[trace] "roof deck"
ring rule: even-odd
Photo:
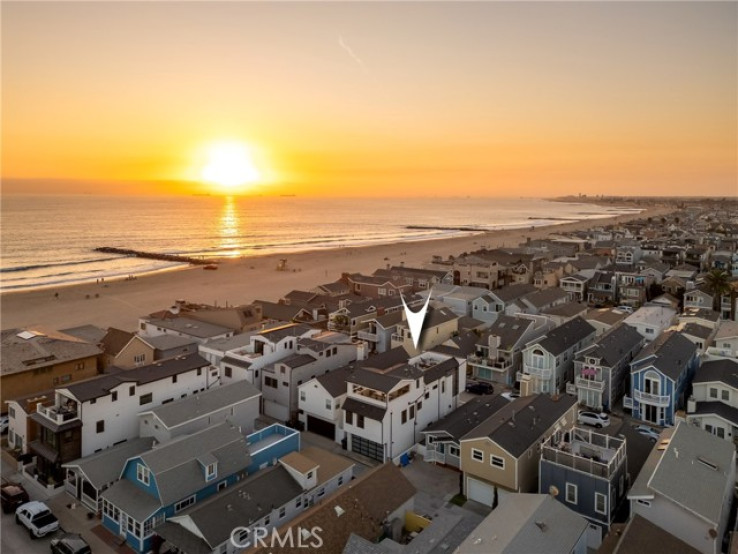
[[[599,477],[609,479],[626,459],[625,440],[620,438],[614,437],[587,429],[575,427],[565,434],[563,439],[556,441],[556,435],[552,436],[543,444],[542,453],[542,460],[559,465],[568,467]]]

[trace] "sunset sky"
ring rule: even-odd
[[[730,2],[355,3],[197,2],[2,2],[2,192],[168,193],[223,192],[222,183],[202,184],[204,168],[213,161],[213,144],[241,145],[247,152],[248,183],[237,186],[235,192],[338,196],[395,195],[551,196],[565,194],[738,195],[738,3]]]

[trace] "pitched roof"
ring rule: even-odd
[[[154,441],[154,437],[138,437],[85,457],[63,464],[63,467],[78,467],[95,488],[99,489],[104,485],[118,480],[127,460],[140,454],[150,449]]]
[[[631,363],[631,371],[639,371],[645,367],[653,366],[671,379],[676,380],[683,371],[696,352],[696,345],[679,333],[672,330],[663,333],[645,347],[641,351]]]
[[[477,343],[486,345],[490,336],[496,337],[500,337],[500,348],[507,350],[511,349],[522,337],[534,322],[530,319],[500,314],[496,320],[487,331],[483,334],[481,340]]]
[[[586,304],[582,304],[577,302],[567,302],[562,304],[542,309],[541,314],[565,317],[573,317],[584,314],[586,312],[587,308]]]
[[[262,393],[253,385],[244,379],[229,384],[216,387],[187,397],[179,400],[158,406],[150,411],[168,428],[172,428],[192,420],[258,396]]]
[[[547,306],[554,302],[560,301],[567,298],[567,293],[562,289],[555,287],[546,289],[542,289],[527,295],[522,298],[523,302],[528,303],[534,307],[539,308]]]
[[[633,350],[638,345],[643,343],[644,339],[636,329],[626,324],[620,324],[598,339],[596,342],[579,353],[577,359],[581,360],[587,357],[598,358],[602,360],[602,365],[606,367],[613,367]]]
[[[367,472],[340,489],[333,495],[284,525],[294,528],[300,527],[310,529],[317,527],[324,531],[320,535],[323,541],[322,551],[329,553],[341,553],[352,532],[372,542],[382,535],[383,523],[388,513],[393,512],[414,496],[416,489],[407,479],[399,468],[390,462],[385,464]],[[306,549],[297,547],[296,543],[294,547],[280,547],[279,554],[300,554]],[[273,551],[264,548],[255,550],[260,554]]]
[[[80,339],[91,344],[99,345],[107,333],[107,330],[101,328],[94,325],[89,324],[60,330],[60,332]]]
[[[722,382],[738,390],[738,362],[730,359],[720,359],[703,362],[697,371],[692,383]]]
[[[210,338],[225,334],[234,332],[235,329],[222,326],[186,317],[181,316],[171,319],[163,319],[151,318],[146,321],[151,325],[156,326],[186,334],[198,338]]]
[[[0,371],[2,375],[17,373],[87,358],[97,356],[101,353],[100,347],[90,344],[76,337],[56,331],[34,328],[21,329],[15,328],[2,331],[0,349],[2,353],[0,364]]]
[[[432,432],[445,431],[458,441],[466,434],[479,425],[493,414],[507,405],[509,401],[501,396],[495,396],[487,395],[485,396],[476,396],[453,411],[441,419],[431,424],[422,431],[425,433]]]
[[[376,421],[382,421],[387,410],[388,409],[377,406],[358,401],[359,400],[349,397],[347,397],[342,407],[346,411],[355,413]]]
[[[699,551],[658,526],[652,523],[637,513],[627,525],[613,554],[621,554],[652,552],[672,552],[682,554],[699,554]]]
[[[720,417],[725,420],[731,422],[734,426],[738,426],[738,409],[719,401],[714,401],[710,402],[698,402],[694,413],[701,415],[714,415]]]
[[[330,371],[315,378],[333,398],[338,397],[347,393],[347,377],[349,376],[351,369],[347,366],[341,368],[331,371]]]
[[[487,437],[516,458],[523,454],[529,447],[539,440],[541,436],[573,406],[577,403],[577,397],[569,395],[560,395],[555,398],[547,394],[539,394],[516,399],[509,403],[461,438],[462,441]]]
[[[725,506],[723,500],[726,489],[730,486],[731,492],[734,483],[727,483],[731,476],[731,468],[735,461],[735,449],[732,443],[719,438],[699,428],[683,423],[679,423],[672,436],[667,448],[663,452],[659,463],[648,482],[648,487],[711,522],[718,524]]]
[[[550,353],[554,355],[559,355],[570,348],[583,339],[595,333],[595,328],[581,317],[577,317],[566,322],[550,331],[542,338],[537,341],[537,344]]]
[[[135,335],[134,333],[111,327],[107,331],[101,342],[101,347],[105,353],[111,356],[117,356],[120,352],[130,341]]]
[[[164,351],[193,345],[197,345],[197,342],[191,338],[180,336],[166,334],[152,337],[140,337],[148,344],[158,350]]]
[[[709,338],[712,333],[714,329],[701,324],[689,322],[681,328],[681,333],[687,335],[693,336],[697,338],[705,339]]]
[[[100,496],[127,513],[131,517],[137,521],[143,522],[155,512],[161,508],[161,504],[157,498],[147,493],[127,479],[121,479],[115,483],[109,488],[102,492]]]
[[[513,284],[491,291],[498,299],[507,304],[519,298],[537,291],[538,290],[535,286],[528,284]]]

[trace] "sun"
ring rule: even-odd
[[[248,147],[244,144],[235,142],[213,144],[208,150],[206,164],[201,171],[201,177],[203,181],[229,191],[259,182],[263,177],[254,162]]]

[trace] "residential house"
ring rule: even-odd
[[[516,302],[522,306],[522,313],[539,314],[548,309],[563,305],[567,303],[567,295],[562,289],[556,288],[550,288],[530,293],[518,299]]]
[[[179,316],[166,318],[150,317],[140,318],[139,323],[139,334],[144,337],[154,337],[162,335],[170,335],[188,338],[200,344],[210,340],[226,338],[232,337],[235,333],[235,329],[202,321],[185,316]]]
[[[640,515],[635,515],[628,522],[619,539],[617,544],[612,554],[627,554],[633,552],[672,552],[682,554],[698,554],[700,552],[663,529],[651,523]]]
[[[633,419],[661,426],[670,426],[675,424],[676,410],[685,408],[686,400],[684,396],[699,363],[696,346],[676,331],[666,331],[655,340],[648,344],[631,363],[630,397],[624,397],[624,408],[632,408]]]
[[[392,348],[403,347],[411,356],[430,350],[446,341],[459,332],[458,323],[459,317],[449,309],[444,307],[428,307],[424,320],[422,333],[416,349],[413,343],[413,338],[407,321],[403,318],[402,322],[398,323],[396,332],[391,338]]]
[[[139,429],[139,437],[154,437],[158,443],[166,442],[179,436],[196,432],[223,421],[227,421],[240,429],[244,433],[251,433],[254,429],[254,422],[259,416],[261,392],[254,386],[246,381],[238,381],[225,385],[216,387],[138,413]]]
[[[99,358],[103,351],[97,346],[70,335],[34,327],[25,329],[14,329],[2,330],[0,344],[2,355],[0,363],[0,412],[6,413],[6,402],[11,399],[23,397],[45,390],[92,377],[98,373]]]
[[[341,553],[353,534],[372,542],[377,542],[391,528],[399,529],[414,506],[415,488],[396,465],[388,463],[368,471],[353,481],[349,487],[343,487],[335,494],[326,498],[290,521],[282,524],[277,529],[276,535],[283,537],[292,532],[319,530],[320,544],[319,549],[325,553]],[[296,538],[293,543],[279,547],[279,554],[304,554],[306,548],[299,545]],[[249,550],[249,554],[267,554],[275,551],[268,545]],[[309,539],[314,545],[318,544],[316,536]]]
[[[559,280],[559,287],[567,293],[567,296],[570,301],[583,302],[587,300],[587,286],[590,278],[580,273],[575,273],[577,274],[567,275]]]
[[[516,375],[517,381],[521,381],[523,375],[528,375],[530,380],[530,392],[556,394],[564,391],[566,383],[573,380],[573,363],[577,352],[593,343],[595,336],[595,328],[581,318],[575,318],[549,331],[543,336],[532,341],[523,349],[522,368]]]
[[[166,360],[148,366],[106,374],[95,378],[56,389],[54,403],[47,406],[38,405],[36,412],[30,416],[38,425],[38,435],[29,444],[30,451],[37,456],[36,468],[41,479],[62,483],[64,475],[61,465],[138,436],[139,428],[137,413],[142,410],[160,405],[207,389],[217,378],[216,372],[199,354],[192,355]]]
[[[635,329],[626,324],[621,324],[597,339],[593,344],[577,353],[574,362],[574,382],[567,385],[567,392],[576,394],[580,404],[598,411],[610,411],[624,394],[629,392],[628,385],[630,370],[630,363],[642,348],[645,340]]]
[[[460,468],[461,438],[509,403],[507,399],[499,395],[495,396],[484,395],[474,397],[444,417],[428,426],[422,433],[425,439],[425,452],[422,459],[426,462],[440,464]]]
[[[720,322],[720,314],[712,309],[706,308],[685,308],[683,312],[677,317],[680,324],[694,323],[709,327],[716,330]]]
[[[707,291],[706,287],[698,287],[685,292],[684,297],[684,308],[703,308],[711,310],[713,309],[713,304],[714,296]]]
[[[703,429],[721,438],[735,443],[738,439],[738,361],[727,359],[704,361],[692,382],[692,393],[687,403],[687,422]]]
[[[616,265],[621,265],[632,266],[641,260],[642,252],[638,242],[639,241],[631,241],[628,243],[623,242],[616,247],[615,257],[614,261]]]
[[[347,284],[351,292],[364,297],[373,298],[380,298],[388,296],[399,296],[402,294],[408,295],[413,292],[413,284],[407,282],[405,278],[393,275],[389,276],[377,275],[369,276],[358,273],[343,273],[341,279],[341,281]]]
[[[633,327],[648,341],[652,341],[675,322],[677,314],[675,310],[664,306],[642,306],[624,320],[624,323]]]
[[[161,319],[175,319],[181,315],[190,319],[212,324],[224,328],[233,329],[237,334],[255,330],[261,326],[262,316],[261,306],[254,304],[221,307],[211,305],[194,303],[183,300],[177,300],[173,306],[168,309],[151,314],[150,318]]]
[[[579,317],[583,317],[587,314],[588,308],[586,304],[569,301],[563,304],[541,310],[541,315],[545,316],[548,320],[552,322],[554,326],[559,326],[568,321]]]
[[[596,336],[599,337],[614,328],[626,319],[630,314],[622,309],[612,308],[595,308],[587,311],[586,315],[583,316],[585,320],[596,329]]]
[[[104,353],[104,368],[113,366],[123,369],[128,369],[150,364],[158,360],[198,352],[198,342],[189,337],[166,334],[155,336],[146,337],[111,328],[103,339],[102,345]]]
[[[197,552],[218,554],[242,552],[248,542],[254,543],[257,527],[261,534],[265,529],[269,536],[281,525],[285,525],[315,504],[330,496],[352,480],[354,464],[345,458],[311,446],[300,452],[294,452],[281,458],[276,466],[259,472],[234,486],[169,518],[156,532],[164,539],[163,548],[175,548],[182,552]]]
[[[376,277],[402,279],[407,284],[412,285],[412,291],[417,292],[430,289],[442,284],[449,285],[453,285],[453,271],[449,269],[447,270],[438,270],[406,267],[403,265],[399,266],[393,266],[386,269],[378,269],[372,275]]]
[[[127,544],[136,552],[143,553],[152,550],[154,530],[167,519],[246,477],[246,469],[249,463],[249,452],[244,435],[236,428],[225,422],[206,429],[157,446],[148,451],[128,459],[121,473],[120,480],[101,493],[103,504],[102,525],[115,535],[125,539]]]
[[[328,314],[326,307],[311,307],[298,304],[282,303],[278,303],[261,300],[255,300],[254,304],[259,305],[262,311],[264,319],[262,325],[267,322],[296,323],[302,323],[317,326],[325,326],[327,321]],[[312,295],[313,298],[319,298],[315,295]]]
[[[85,457],[62,464],[67,473],[64,481],[65,491],[82,502],[86,507],[96,513],[102,512],[102,499],[99,495],[120,479],[122,471],[126,464],[127,460],[150,450],[156,441],[153,437],[141,437],[129,440]]]
[[[404,363],[395,364],[384,370],[369,367],[370,363],[354,369],[347,378],[347,394],[341,408],[347,449],[381,461],[395,459],[412,448],[421,437],[420,433],[430,424],[456,409],[460,390],[464,390],[465,377],[455,358],[427,352]]]
[[[541,443],[557,432],[558,441],[565,430],[573,426],[577,416],[577,402],[575,397],[568,395],[551,396],[541,394],[521,397],[509,403],[461,438],[461,469],[463,473],[463,490],[467,498],[493,507],[497,488],[518,492],[532,492],[538,490],[540,447]]]
[[[496,320],[477,342],[474,354],[468,357],[467,364],[471,369],[473,379],[503,384],[509,386],[513,385],[517,371],[521,371],[522,353],[525,344],[542,336],[553,328],[553,324],[545,318],[539,316],[523,315],[512,316],[500,314]]]
[[[488,292],[485,288],[466,286],[439,284],[430,289],[430,295],[432,303],[435,306],[441,303],[448,308],[459,317],[469,316],[473,316],[473,304],[475,300],[484,296]],[[428,294],[421,294],[424,300]]]
[[[598,307],[602,306],[613,305],[617,302],[617,276],[615,272],[609,271],[597,271],[589,282],[587,296],[587,303],[592,306]]]
[[[560,436],[553,435],[543,443],[540,461],[540,478],[539,489],[541,493],[550,493],[563,505],[586,518],[590,525],[588,541],[590,547],[598,549],[603,538],[609,531],[622,502],[626,499],[627,486],[626,439],[595,432],[589,428],[574,427]]]
[[[368,348],[368,353],[382,353],[391,349],[391,339],[392,335],[397,334],[397,325],[403,321],[404,315],[402,311],[396,311],[380,316],[376,316],[368,320],[368,326],[364,329],[357,331],[357,339],[367,342]]]
[[[263,368],[262,373],[262,412],[267,416],[284,422],[297,420],[298,408],[298,386],[317,376],[346,365],[356,360],[359,348],[348,336],[330,331],[326,331],[308,338],[302,337],[297,339],[297,351],[291,355]]]
[[[667,264],[664,264],[653,258],[648,258],[646,259],[642,259],[635,265],[641,274],[651,277],[656,284],[661,284],[665,277],[666,273],[670,268]]]
[[[655,446],[627,496],[631,505],[631,514],[642,517],[704,554],[719,554],[722,550],[723,538],[728,529],[729,516],[734,499],[734,491],[736,480],[736,451],[732,444],[685,423],[679,423],[671,436]]]
[[[460,545],[453,554],[508,554],[546,552],[581,554],[587,554],[587,535],[588,525],[586,520],[547,494],[517,494],[507,496],[493,512],[484,519]]]
[[[738,322],[730,321],[721,321],[718,327],[712,344],[707,348],[707,353],[712,356],[718,356],[738,359]]]
[[[715,328],[698,323],[687,322],[689,323],[681,323],[675,327],[682,335],[694,343],[698,350],[698,354],[701,355],[705,353],[708,347],[712,342],[713,338],[717,331]]]
[[[650,287],[653,282],[653,278],[648,275],[641,274],[636,271],[616,271],[617,285],[617,301],[618,305],[631,307],[636,309],[644,305],[648,299]]]
[[[28,443],[38,436],[38,425],[30,416],[36,412],[39,406],[45,407],[54,404],[55,394],[54,389],[49,389],[7,401],[8,431],[7,439],[9,448],[19,454],[26,454],[28,450]]]

